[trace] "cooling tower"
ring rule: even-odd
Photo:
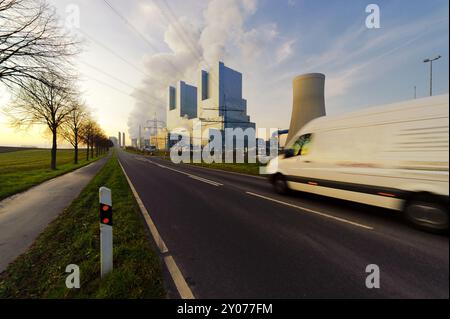
[[[293,105],[291,119],[288,136],[286,141],[286,145],[293,143],[291,140],[302,127],[312,119],[325,115],[324,87],[325,83],[325,75],[320,73],[309,73],[311,74],[306,74],[295,77],[293,81]]]

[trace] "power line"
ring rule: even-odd
[[[196,46],[191,40],[190,38],[184,30],[184,29],[180,24],[176,16],[167,2],[163,0],[161,1],[167,9],[169,13],[168,13],[158,4],[158,0],[154,2],[158,8],[160,12],[164,17],[167,21],[167,22],[173,26],[179,38],[183,41],[199,62],[203,62],[207,63],[203,58],[201,54],[197,51]],[[180,33],[184,34],[180,36]]]
[[[151,48],[156,52],[160,51],[143,35],[126,17],[125,17],[117,10],[114,8],[108,0],[103,0],[103,1],[120,19],[133,31]],[[178,67],[177,67],[170,61],[166,59],[164,59],[168,64],[172,66],[172,67],[179,75],[183,75],[183,72],[180,71]]]
[[[123,85],[128,87],[134,90],[138,91],[140,90],[134,87],[122,80],[106,72],[99,68],[88,63],[84,61],[82,61],[80,62],[91,68],[119,82]],[[165,101],[161,100],[160,99],[153,96],[147,95],[146,96],[151,99],[152,99],[157,102],[165,104]]]
[[[242,112],[244,112],[244,110],[240,109],[223,108],[222,108],[202,108],[202,110],[212,110],[227,111]]]
[[[98,79],[92,76],[84,75],[86,77],[97,82],[114,90],[122,94],[126,95],[131,98],[136,98],[132,96],[127,92],[125,92],[125,91],[114,86],[104,81]]]
[[[174,27],[175,31],[180,39],[185,43],[192,54],[196,57],[198,61],[206,64],[210,71],[212,71],[211,67],[208,63],[203,57],[195,48],[196,46],[190,42],[190,39],[183,27],[179,22],[178,19],[168,3],[164,0],[161,0],[169,12],[168,14],[159,4],[156,0],[155,3],[161,13],[167,21],[170,24]],[[220,80],[219,75],[219,71],[217,75],[213,72],[209,72],[210,77],[212,81],[219,89],[219,91],[223,91],[223,84]],[[225,123],[227,116],[226,100],[226,96],[224,93],[223,100],[224,106],[219,105],[218,110],[224,111],[223,113],[224,119],[223,126],[225,129]],[[171,19],[170,14],[172,17]],[[220,97],[219,102],[220,104]]]
[[[148,73],[143,71],[142,68],[140,68],[134,64],[130,62],[125,58],[116,53],[116,52],[103,43],[93,37],[84,31],[80,29],[78,29],[78,31],[88,38],[88,39],[112,54],[113,55],[143,75],[150,78],[151,77]],[[159,82],[157,79],[153,78],[154,81],[165,87],[168,85],[159,80]],[[120,81],[118,82],[125,83],[121,80],[116,79],[118,78],[113,77],[114,79]],[[160,100],[160,102],[167,103],[164,101]],[[106,74],[108,76],[112,77],[112,75]],[[91,64],[90,67],[94,68]],[[101,73],[102,71],[97,68]],[[124,84],[128,86],[130,85],[126,84]]]
[[[180,24],[178,19],[176,15],[166,0],[161,0],[161,1],[167,9],[168,11],[167,13],[162,6],[158,4],[158,0],[154,2],[158,8],[160,12],[164,17],[168,23],[174,27],[176,33],[180,39],[180,40],[184,42],[188,48],[198,61],[203,63],[211,70],[212,68],[203,56],[197,51],[195,43],[193,43],[191,39],[185,31],[184,27]],[[219,78],[215,79],[215,73],[209,73],[212,75],[211,78],[217,86],[220,86]]]
[[[150,77],[150,75],[137,66],[133,64],[118,54],[113,50],[87,33],[84,31],[80,29],[77,30],[90,40],[110,53],[125,63],[130,66],[138,72],[146,76]]]
[[[144,103],[148,103],[148,101],[138,97],[134,96],[129,93],[106,82],[95,77],[87,75],[84,75],[84,76],[109,88],[117,92],[127,96],[127,97],[132,98],[139,101]]]

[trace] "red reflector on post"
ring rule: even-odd
[[[99,209],[100,209],[100,223],[103,224],[112,226],[113,221],[112,214],[112,207],[106,204],[102,204],[101,202]]]
[[[101,261],[100,269],[101,277],[104,277],[105,275],[113,270],[113,235],[112,237],[113,229],[112,202],[111,193],[111,189],[104,187],[100,187],[99,192],[99,211],[100,233],[100,263]]]

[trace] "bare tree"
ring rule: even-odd
[[[23,83],[22,87],[16,95],[12,104],[6,108],[6,113],[11,119],[12,124],[17,127],[27,127],[38,124],[46,125],[52,134],[51,169],[56,169],[57,137],[61,126],[67,119],[73,110],[73,92],[68,86],[66,80],[54,72],[48,72],[45,76],[45,82],[40,79],[30,79]]]
[[[108,139],[103,130],[98,126],[94,139],[95,151],[96,157],[97,157],[102,154],[103,154],[105,145],[106,145],[106,142]]]
[[[49,6],[45,0],[0,0],[0,82],[9,87],[24,87],[29,79],[46,82],[46,78],[41,75],[51,69],[56,70],[60,73],[68,71],[68,58],[78,52],[78,42],[69,37],[58,24],[54,10]]]
[[[81,129],[80,134],[82,142],[86,145],[86,160],[89,160],[91,149],[92,147],[93,149],[93,139],[94,137],[96,124],[94,120],[90,118],[88,118],[88,119]]]
[[[76,100],[74,100],[69,103],[72,104],[71,110],[62,126],[61,134],[74,148],[74,164],[78,164],[78,149],[81,142],[81,138],[82,130],[83,126],[87,123],[88,119],[88,114],[84,105],[84,104]]]
[[[87,146],[86,156],[86,160],[89,160],[90,155],[91,159],[105,153],[110,150],[108,149],[114,145],[105,134],[98,124],[94,120],[90,119],[82,126],[81,133],[81,139]]]

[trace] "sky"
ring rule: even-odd
[[[429,66],[421,61],[441,54],[441,59],[434,64],[433,86],[435,95],[449,93],[449,0],[389,0],[383,1],[335,0],[114,0],[48,0],[55,7],[62,23],[75,35],[83,40],[83,52],[75,59],[80,78],[79,83],[83,98],[92,110],[94,117],[109,136],[117,136],[118,131],[126,132],[128,145],[131,137],[136,136],[138,126],[153,118],[165,119],[167,87],[181,80],[196,86],[200,67],[206,68],[219,60],[243,74],[243,97],[247,99],[248,113],[259,128],[285,128],[289,126],[292,103],[292,78],[303,73],[318,72],[326,74],[325,91],[326,113],[331,115],[414,98],[414,86],[418,97],[427,96],[429,91]],[[0,113],[0,145],[50,146],[50,138],[43,127],[37,127],[25,132],[10,128],[7,116]],[[368,29],[365,22],[368,15],[366,8],[369,3],[377,4],[380,9],[380,28]],[[0,108],[10,102],[9,93],[0,86]]]

